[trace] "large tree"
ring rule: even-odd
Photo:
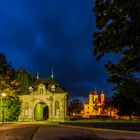
[[[139,116],[140,114],[140,104],[132,100],[131,98],[124,96],[124,94],[115,94],[115,96],[113,96],[111,100],[112,100],[112,104],[114,108],[115,107],[118,111],[118,115],[121,116],[125,116],[125,115],[129,116],[130,120],[134,114],[134,116]]]
[[[6,57],[4,53],[0,53],[0,92],[5,92],[9,95],[7,96],[15,96],[16,94],[17,89],[18,91],[19,83],[17,82],[16,75],[14,69],[13,69],[11,64],[8,62]]]
[[[77,114],[80,114],[83,109],[83,105],[81,101],[79,99],[75,99],[71,101],[70,102],[68,106],[68,109],[70,117]]]
[[[112,53],[115,54],[119,54],[118,62],[114,64],[112,61],[108,62],[105,66],[105,67],[109,74],[109,82],[111,82],[115,84],[115,88],[114,89],[115,93],[119,94],[123,94],[126,98],[133,100],[135,102],[140,102],[140,82],[139,78],[140,66],[140,4],[139,0],[124,0],[126,1],[120,0],[96,0],[95,6],[93,10],[95,14],[96,18],[96,26],[98,30],[94,34],[93,38],[94,48],[94,54],[98,60],[104,56],[104,54]]]
[[[29,88],[29,87],[35,79],[33,75],[30,74],[23,69],[19,69],[16,73],[18,82],[19,82],[20,92],[20,94],[22,94],[26,92],[28,92]]]
[[[12,67],[12,66],[8,61],[5,55],[3,54],[5,53],[0,53],[0,100],[1,98],[0,103],[0,114],[2,113],[3,107],[4,105],[5,113],[5,119],[8,120],[17,120],[18,114],[19,116],[20,106],[20,102],[18,98],[17,93],[19,90],[19,83],[17,81],[16,74],[13,68]],[[6,97],[4,99],[1,95],[3,94],[2,93],[6,93]],[[0,119],[2,116],[3,115],[0,115]]]

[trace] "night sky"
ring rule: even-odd
[[[94,5],[93,0],[0,0],[0,51],[6,54],[7,58],[12,64],[15,69],[22,68],[31,73],[35,74],[38,70],[40,77],[50,77],[51,73],[51,68],[54,67],[54,75],[56,79],[60,84],[64,86],[66,90],[70,93],[70,98],[84,97],[88,97],[88,93],[96,88],[99,92],[103,90],[107,95],[111,95],[111,84],[106,82],[107,74],[104,69],[104,64],[112,57],[105,57],[97,63],[93,54],[93,50],[92,37],[95,30],[96,32],[95,22],[95,18],[92,9]]]

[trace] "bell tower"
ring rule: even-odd
[[[93,95],[91,91],[89,94],[89,104],[92,105],[93,103]]]
[[[93,94],[93,98],[94,102],[98,100],[98,93],[96,89],[96,88],[95,86]]]
[[[102,90],[101,95],[101,104],[104,104],[105,96],[104,92]]]

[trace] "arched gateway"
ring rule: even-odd
[[[40,121],[47,120],[49,115],[48,108],[48,107],[44,102],[40,102],[38,103],[37,103],[34,109],[34,118],[36,121]]]
[[[56,81],[52,75],[51,78],[45,79],[39,79],[34,82],[32,87],[29,88],[29,93],[25,95],[21,95],[20,97],[21,103],[22,101],[21,112],[19,117],[19,121],[41,121],[45,120],[52,121],[65,121],[63,120],[67,119],[67,113],[68,97],[68,93],[62,89],[58,83]]]

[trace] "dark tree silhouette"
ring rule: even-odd
[[[23,69],[19,69],[16,73],[17,75],[17,79],[20,85],[20,89],[21,93],[28,92],[29,88],[29,87],[32,83],[34,81],[34,77]]]
[[[72,100],[69,104],[68,108],[69,112],[69,115],[72,116],[74,114],[80,114],[83,109],[83,105],[81,101],[79,99],[76,99]]]
[[[117,63],[115,64],[114,65],[112,61],[108,62],[105,66],[106,69],[109,74],[109,78],[108,81],[114,83],[115,87],[114,90],[116,94],[122,94],[128,98],[130,98],[135,102],[139,102],[140,104],[140,82],[139,78],[140,66],[140,11],[140,4],[139,0],[124,0],[126,1],[120,0],[96,0],[95,6],[93,10],[95,14],[96,18],[96,26],[98,30],[98,31],[94,33],[93,39],[94,47],[94,54],[98,60],[104,56],[104,54],[112,53],[115,54],[119,54],[120,56]]]

